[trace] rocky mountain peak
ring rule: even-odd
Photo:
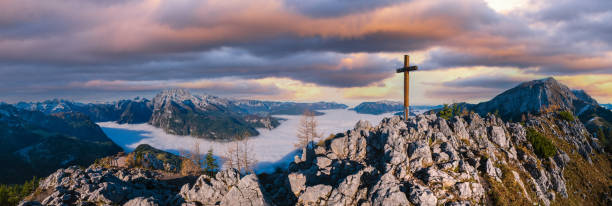
[[[328,138],[307,149],[285,169],[280,169],[271,174],[249,175],[244,176],[232,169],[221,171],[213,176],[202,176],[195,181],[173,189],[167,187],[149,172],[137,169],[107,169],[91,167],[84,170],[76,168],[60,170],[43,180],[39,189],[50,196],[39,198],[44,203],[63,203],[70,204],[95,202],[107,204],[124,204],[142,202],[152,202],[162,205],[285,205],[533,205],[550,205],[578,201],[607,201],[610,165],[602,161],[604,156],[597,140],[587,133],[581,122],[560,120],[549,114],[532,118],[524,124],[505,122],[494,115],[480,116],[474,113],[466,116],[456,116],[448,120],[432,115],[420,115],[404,120],[397,116],[382,120],[380,124],[373,125],[366,121],[357,122],[355,128]],[[550,153],[541,154],[542,140],[532,138],[544,138],[552,140]],[[149,188],[146,193],[139,188]],[[534,133],[538,134],[545,137],[534,137]]]
[[[198,95],[192,94],[189,90],[182,88],[170,88],[162,91],[155,96],[152,101],[154,106],[154,110],[163,110],[166,105],[173,103],[181,107],[194,109],[201,110],[206,110],[223,108],[228,106],[230,102],[228,99],[218,97],[210,95]]]
[[[556,97],[562,97],[566,99],[576,99],[576,97],[572,91],[565,85],[559,82],[552,77],[548,78],[542,79],[525,82],[516,87],[505,92],[500,95],[507,93],[517,92],[517,90],[530,90],[536,94],[544,94],[547,98]]]
[[[535,80],[522,83],[517,86],[498,95],[489,101],[480,103],[471,108],[482,115],[488,113],[497,113],[506,119],[511,119],[515,120],[520,119],[523,114],[529,113],[533,114],[549,108],[554,108],[557,110],[563,110],[574,111],[594,101],[584,92],[577,93],[581,98],[577,97],[574,91],[570,90],[567,86],[557,81],[556,79],[550,77],[543,79]]]
[[[179,100],[188,99],[192,97],[192,95],[189,91],[189,90],[182,88],[170,88],[168,89],[162,90],[162,91],[158,93],[154,99],[166,99]]]

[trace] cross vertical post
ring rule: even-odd
[[[396,73],[404,73],[404,120],[407,120],[409,115],[409,72],[417,70],[419,68],[416,66],[409,66],[409,55],[404,55],[404,64],[403,68],[396,69]]]
[[[406,71],[404,73],[404,119],[407,120],[409,115],[409,73],[410,72]],[[409,55],[404,55],[404,68],[408,68],[409,66]]]

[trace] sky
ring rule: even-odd
[[[419,70],[410,74],[411,104],[436,104],[466,101],[477,102],[489,99],[521,82],[552,76],[573,89],[583,89],[601,103],[612,103],[612,0],[442,0],[438,1],[424,0],[401,1],[397,0],[254,0],[246,1],[224,0],[107,0],[1,0],[0,5],[0,102],[37,101],[56,98],[87,102],[103,102],[139,96],[150,97],[164,88],[187,88],[196,93],[206,93],[225,97],[288,101],[334,101],[354,104],[363,101],[388,100],[402,101],[403,76],[394,71],[403,65],[403,54],[410,54],[410,63],[419,66]]]

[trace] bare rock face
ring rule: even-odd
[[[210,179],[206,176],[200,176],[194,185],[190,186],[189,184],[183,185],[179,194],[187,202],[207,203],[211,204],[215,204],[221,202],[222,198],[226,195],[231,188],[239,184],[240,180],[240,175],[236,169],[230,169],[217,173],[215,179]]]
[[[224,195],[223,199],[221,201],[220,205],[226,205],[228,206],[237,205],[266,206],[271,205],[268,201],[264,196],[260,188],[261,188],[257,176],[253,174],[251,174],[242,178],[238,183],[238,184],[231,188],[228,193]],[[208,202],[202,202],[202,204],[206,204]]]
[[[373,205],[377,206],[392,205],[407,205],[408,203],[405,193],[400,190],[400,181],[397,180],[396,177],[389,173],[383,175],[376,185],[372,189],[369,197]]]
[[[132,199],[125,203],[123,206],[158,206],[159,204],[152,198],[151,197],[147,198],[142,197],[139,197]]]
[[[301,195],[298,201],[299,206],[300,205],[325,205],[326,200],[329,196],[331,192],[332,188],[331,186],[327,185],[320,184],[310,187],[308,187],[305,192]]]
[[[172,204],[175,200],[175,195],[171,191],[171,187],[165,183],[157,180],[158,174],[149,170],[137,169],[109,169],[92,166],[86,169],[81,169],[74,166],[64,169],[60,169],[48,177],[41,181],[38,190],[51,194],[41,201],[42,205],[92,205],[99,204],[154,205],[167,205]],[[21,203],[27,205],[33,203]]]
[[[416,205],[431,206],[435,206],[437,203],[437,198],[433,192],[427,187],[422,186],[417,184],[412,184],[409,190],[410,190],[408,194],[411,202]]]
[[[506,178],[512,178],[517,185],[524,185],[520,189],[522,197],[531,203],[547,205],[556,198],[566,198],[568,193],[562,170],[571,160],[564,151],[558,149],[558,154],[549,159],[540,159],[533,151],[533,145],[527,140],[525,126],[548,131],[562,131],[557,137],[576,145],[576,151],[584,151],[585,159],[596,151],[588,140],[593,138],[585,132],[583,125],[577,122],[565,122],[554,125],[546,124],[553,118],[549,116],[535,117],[524,125],[505,122],[493,115],[482,117],[474,113],[464,117],[454,117],[449,121],[433,115],[421,115],[404,120],[398,117],[386,118],[376,127],[364,122],[357,123],[355,128],[319,143],[313,150],[314,157],[306,161],[294,161],[288,171],[275,174],[275,178],[288,179],[281,184],[273,184],[265,192],[274,197],[283,197],[279,191],[290,191],[296,201],[283,204],[328,205],[357,205],[361,204],[374,205],[455,205],[490,204],[487,191],[492,184],[503,185]],[[543,166],[538,161],[552,162]],[[282,200],[272,199],[278,203]],[[533,189],[526,185],[534,185]]]
[[[356,123],[355,128],[325,140],[304,151],[306,158],[298,158],[286,168],[271,174],[249,175],[243,176],[233,169],[218,172],[215,177],[201,176],[193,183],[183,185],[180,189],[170,187],[158,179],[156,173],[145,170],[131,169],[108,169],[91,167],[84,170],[75,167],[59,170],[42,181],[39,189],[47,190],[49,195],[40,203],[44,205],[66,205],[98,203],[114,205],[346,205],[489,205],[496,195],[505,195],[495,191],[506,189],[516,198],[523,199],[525,204],[549,205],[571,196],[573,191],[568,191],[564,170],[572,167],[576,157],[585,165],[597,151],[591,142],[596,142],[580,122],[557,121],[550,116],[535,117],[522,124],[505,122],[491,114],[481,118],[477,113],[462,117],[455,117],[448,121],[433,115],[421,115],[404,120],[398,117],[386,118],[377,127],[365,122]],[[526,134],[526,127],[534,128],[559,141],[565,141],[570,148],[557,148],[554,155],[546,157],[537,156]],[[36,202],[25,202],[21,205],[36,205]]]

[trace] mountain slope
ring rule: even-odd
[[[356,111],[357,113],[366,114],[372,114],[376,115],[385,113],[403,111],[404,109],[403,103],[399,102],[391,101],[378,101],[376,102],[364,102],[351,109],[352,110]]]
[[[3,103],[0,107],[0,165],[12,165],[0,171],[0,183],[20,183],[35,176],[46,176],[58,168],[70,165],[90,165],[95,159],[117,153],[122,149],[114,143],[103,133],[101,129],[84,115],[76,113],[58,113],[50,116],[40,112],[22,110]]]
[[[580,120],[593,135],[601,128],[605,131],[612,130],[612,111],[601,106],[583,90],[571,90],[566,86],[558,82],[553,77],[544,79],[531,81],[522,83],[515,87],[500,94],[488,101],[476,104],[460,103],[456,105],[467,111],[473,111],[481,115],[492,114],[498,114],[502,119],[510,121],[521,121],[529,115],[538,114],[547,111],[568,111],[580,119]]]
[[[46,114],[52,114],[64,112],[81,113],[89,116],[92,120],[97,122],[110,121],[116,121],[120,123],[144,123],[149,121],[152,111],[152,106],[149,100],[137,98],[133,100],[121,100],[115,103],[103,104],[87,104],[63,100],[49,100],[41,102],[20,102],[15,105],[17,108],[42,112]]]
[[[566,86],[560,83],[551,77],[546,79],[537,80],[521,83],[521,84],[498,95],[489,101],[477,104],[472,109],[481,114],[485,114],[488,112],[496,112],[502,117],[506,119],[517,121],[521,119],[521,115],[528,113],[535,114],[550,107],[562,110],[575,111],[582,109],[583,107],[592,105],[592,102],[586,102],[578,97]],[[586,98],[591,98],[585,93],[581,92],[581,97]]]
[[[103,104],[87,104],[61,100],[52,100],[35,103],[19,102],[15,106],[19,108],[34,111],[40,111],[46,114],[53,114],[65,112],[80,113],[90,117],[94,121],[115,121],[119,123],[148,123],[163,129],[170,134],[187,135],[217,140],[224,140],[259,134],[255,128],[262,128],[271,129],[276,127],[281,123],[270,115],[298,115],[307,110],[313,111],[320,116],[324,113],[315,110],[338,109],[346,109],[347,105],[330,102],[303,103],[250,100],[236,100],[207,95],[194,95],[185,89],[168,89],[160,92],[152,101],[145,99],[121,100],[115,103]]]
[[[245,203],[260,205],[485,205],[610,205],[612,179],[609,175],[612,171],[610,161],[602,152],[597,140],[587,133],[581,122],[558,119],[554,112],[531,117],[524,125],[506,122],[492,115],[482,117],[474,113],[468,116],[452,118],[448,121],[435,115],[420,115],[404,121],[398,116],[384,119],[379,125],[373,126],[365,121],[357,122],[355,128],[322,141],[307,150],[286,169],[280,169],[271,174],[241,175],[234,169],[222,170],[213,177],[201,176],[196,182],[171,188],[157,180],[154,174],[137,169],[106,169],[93,166],[85,170],[70,168],[58,171],[44,180],[39,188],[42,194],[55,194],[39,198],[45,203],[62,202],[69,204],[95,202],[107,204],[141,204],[180,205],[184,203],[195,205],[238,205]],[[86,177],[100,175],[105,177],[88,184],[74,184]],[[149,192],[142,192],[142,182],[146,182]],[[118,191],[123,195],[113,195]],[[135,177],[143,178],[137,182]]]
[[[152,100],[153,108],[152,116],[150,120],[151,125],[164,129],[167,133],[179,135],[187,135],[216,140],[224,140],[239,139],[248,136],[258,135],[260,133],[256,130],[257,122],[264,121],[272,122],[277,120],[267,117],[252,116],[250,121],[246,121],[240,113],[235,112],[234,106],[226,99],[208,95],[202,96],[189,94],[189,91],[182,89],[169,89],[161,92]]]

